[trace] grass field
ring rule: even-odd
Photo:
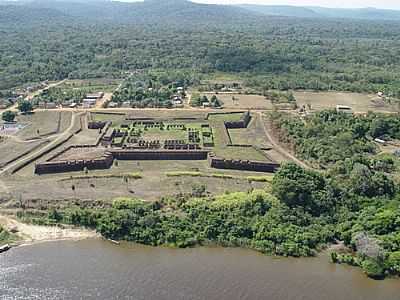
[[[186,130],[177,130],[173,129],[167,130],[162,130],[155,128],[150,128],[143,132],[143,139],[147,141],[160,140],[158,141],[169,140],[187,140],[187,134]]]
[[[220,113],[210,114],[208,120],[213,121],[239,121],[241,118],[243,114],[243,112],[233,112],[231,113]]]
[[[95,121],[111,121],[112,123],[112,127],[116,128],[120,127],[122,123],[124,123],[126,116],[125,114],[111,113],[102,113],[92,112],[94,113],[90,113],[90,118]]]
[[[258,115],[252,114],[252,119],[247,128],[233,129],[229,129],[228,131],[231,138],[232,144],[246,145],[250,145],[257,146],[263,148],[269,147],[271,146],[266,139],[264,129]]]
[[[338,105],[344,105],[352,107],[354,112],[383,111],[387,111],[391,112],[397,109],[396,105],[386,104],[382,99],[375,95],[361,94],[357,93],[335,92],[316,92],[303,91],[299,92],[293,92],[296,99],[298,106],[306,105],[310,104],[313,110],[321,110],[330,108],[334,108]]]
[[[268,160],[267,158],[258,151],[252,147],[222,147],[220,148],[216,148],[215,147],[214,152],[217,156],[228,159],[247,160],[265,161]]]

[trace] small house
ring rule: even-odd
[[[97,102],[97,98],[84,98],[82,104],[83,102],[83,107],[86,108],[91,108],[95,106]]]
[[[120,105],[116,102],[111,102],[108,104],[108,108],[116,108]]]
[[[130,101],[126,101],[122,103],[122,108],[131,108],[131,104]]]
[[[336,107],[336,111],[339,113],[343,113],[352,114],[353,112],[351,107],[343,105],[337,105]]]
[[[376,138],[374,141],[382,145],[386,145],[387,143],[388,142],[382,139]]]
[[[48,109],[56,109],[57,107],[56,103],[52,102],[48,103],[46,105],[47,110]]]
[[[88,94],[86,95],[85,99],[93,99],[97,100],[101,99],[104,95],[104,93],[102,92],[98,92],[100,93],[96,93]]]

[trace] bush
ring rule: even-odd
[[[387,261],[388,267],[391,271],[397,274],[400,274],[400,251],[395,251],[397,252],[390,253]]]
[[[2,115],[2,120],[6,122],[13,122],[16,116],[16,114],[14,112],[10,111],[5,111]]]
[[[369,258],[366,258],[361,264],[362,269],[364,270],[367,275],[368,276],[375,279],[380,279],[384,277],[385,275],[385,270],[382,264],[377,260]]]

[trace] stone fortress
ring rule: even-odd
[[[96,143],[89,145],[71,145],[57,152],[45,161],[35,164],[35,175],[59,173],[78,171],[108,169],[112,167],[115,160],[130,160],[134,161],[147,160],[208,160],[210,167],[220,169],[227,169],[262,172],[274,172],[281,166],[265,154],[267,160],[263,161],[228,159],[216,156],[213,151],[215,143],[213,129],[207,121],[211,115],[223,115],[228,113],[209,113],[205,119],[199,119],[199,125],[194,126],[189,122],[194,120],[161,120],[133,118],[125,117],[125,121],[117,127],[110,121],[100,121],[90,118],[87,125],[88,129],[100,131]],[[229,136],[228,129],[247,128],[252,118],[250,112],[245,111],[238,120],[223,121],[225,133]],[[236,147],[228,143],[227,147]]]

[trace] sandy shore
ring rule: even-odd
[[[21,241],[17,244],[29,244],[39,242],[51,241],[64,240],[81,240],[91,238],[97,238],[101,236],[94,231],[90,230],[68,227],[60,228],[62,227],[56,227],[42,226],[26,224],[20,222],[8,216],[0,216],[0,224],[9,231],[12,232],[21,238]]]

